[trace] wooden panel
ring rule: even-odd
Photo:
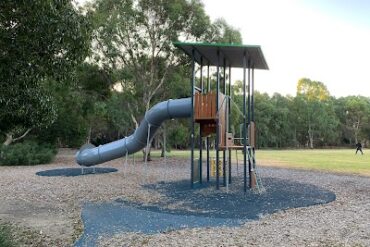
[[[226,133],[227,140],[226,138],[227,147],[228,146],[233,146],[234,144],[233,138],[233,134],[231,133]]]
[[[226,96],[220,93],[219,96],[219,120],[218,118],[219,122],[219,145],[221,146],[225,146],[226,144],[226,119],[227,115],[225,111],[226,109],[226,99],[224,102],[225,97]]]
[[[256,145],[256,127],[255,122],[251,122],[249,126],[248,125],[248,130],[249,144],[250,146],[255,147]]]
[[[244,146],[238,146],[234,145],[236,146],[228,146],[227,148],[231,150],[243,150],[244,148]],[[226,150],[226,146],[220,146],[219,149],[220,151],[225,150]]]
[[[194,118],[196,122],[202,122],[202,120],[216,120],[217,115],[216,114],[216,94],[212,92],[205,94],[196,93],[194,96],[195,100],[194,111]]]
[[[201,126],[201,129],[202,137],[206,137],[212,134],[216,133],[216,124],[214,123],[201,123],[200,128]]]
[[[202,136],[208,136],[211,134],[216,133],[216,125],[218,119],[219,129],[219,146],[225,146],[226,142],[226,129],[227,107],[226,96],[220,92],[218,96],[219,108],[217,113],[217,94],[214,92],[210,92],[206,94],[197,93],[194,95],[195,99],[194,112],[194,121],[200,124],[202,132]]]
[[[212,92],[210,92],[209,99],[209,112],[211,117],[216,119],[216,115],[217,111],[216,106],[216,93]]]
[[[234,142],[233,134],[231,133],[226,133],[226,135],[227,139],[226,137],[227,146],[221,145],[219,147],[220,150],[226,150],[226,148],[230,149],[234,149],[241,150],[245,147],[244,146],[236,145]]]

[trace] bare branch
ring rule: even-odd
[[[19,137],[15,138],[13,138],[13,142],[17,141],[25,137],[32,129],[33,128],[30,128],[26,130],[24,134]]]
[[[172,55],[172,58],[171,58],[169,63],[167,65],[163,75],[161,79],[159,84],[157,86],[151,93],[149,96],[149,98],[147,104],[149,104],[149,103],[154,95],[155,95],[157,91],[161,88],[164,83],[166,77],[168,73],[170,65],[172,65],[173,57]]]

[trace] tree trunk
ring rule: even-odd
[[[355,142],[357,145],[358,141],[358,139],[360,138],[358,138],[360,130],[360,119],[358,119],[358,120],[354,125],[354,134]]]
[[[309,131],[308,129],[309,139],[309,145],[310,149],[313,149],[314,147],[313,140],[314,142],[313,132],[311,128],[311,125],[309,125]]]
[[[90,124],[88,132],[88,137],[87,135],[86,143],[91,143],[91,137],[92,129],[92,125]]]
[[[20,136],[16,138],[14,138],[12,133],[11,132],[7,133],[6,134],[6,139],[4,143],[2,144],[5,146],[7,146],[14,142],[24,138],[31,130],[31,129],[32,128],[28,129]]]
[[[163,144],[161,146],[161,157],[163,158],[165,154],[165,148]]]
[[[6,134],[6,139],[4,143],[2,144],[5,146],[6,146],[10,145],[13,141],[13,135],[9,133]]]
[[[150,150],[151,152],[151,145],[149,145],[148,148],[148,152],[146,155],[147,148],[145,148],[147,147],[143,148],[143,160],[145,163],[145,159],[147,156],[147,161],[151,161],[152,159],[151,160],[151,155]]]
[[[163,138],[161,145],[161,157],[165,157],[166,147],[166,135],[165,126],[163,126],[164,129],[162,134]]]

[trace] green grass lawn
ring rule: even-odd
[[[356,174],[370,176],[370,153],[367,153],[367,150],[364,150],[364,155],[359,154],[355,155],[355,150],[351,149],[328,149],[326,150],[258,150],[256,155],[259,163],[266,165],[300,169],[317,170],[339,173]]]
[[[338,173],[355,174],[367,176],[370,176],[370,151],[364,149],[364,155],[359,154],[355,155],[355,149],[318,149],[316,150],[257,150],[256,153],[257,164],[263,166],[269,166],[291,168],[297,169],[316,170]],[[190,151],[183,151],[173,150],[166,156],[173,157],[190,158]],[[160,151],[153,151],[151,156],[156,157],[160,156]],[[243,159],[241,151],[238,151],[239,163]],[[234,162],[236,158],[235,151],[233,151],[232,155]],[[211,157],[215,157],[215,153],[211,151]],[[195,156],[197,159],[198,153],[196,150]],[[205,151],[202,157],[206,157]]]

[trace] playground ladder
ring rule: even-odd
[[[255,173],[256,179],[256,189],[259,194],[265,191],[265,189],[262,183],[262,180],[257,168],[256,160],[255,155],[255,148],[249,146],[248,149],[248,155],[250,160],[252,164],[253,169]]]

